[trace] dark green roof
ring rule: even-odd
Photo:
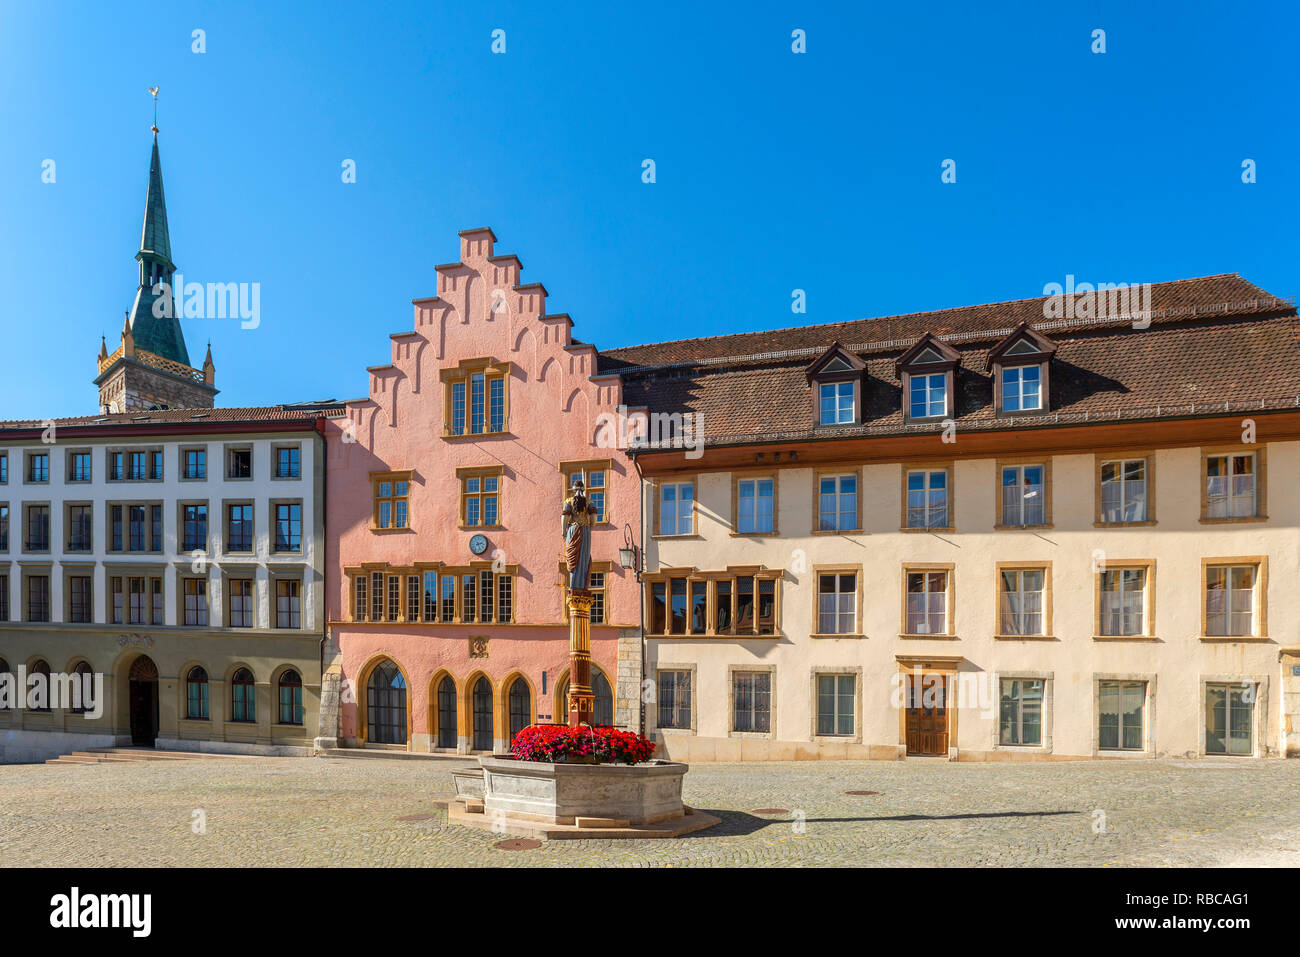
[[[136,348],[191,366],[178,315],[155,317],[153,308],[157,298],[146,281],[139,286],[131,311],[131,325]],[[175,266],[172,259],[158,144],[155,130],[140,250],[135,258],[148,266],[161,265],[164,278],[170,283]],[[175,313],[179,310],[180,297],[178,289],[174,295]]]
[[[145,213],[140,249],[142,253],[152,252],[156,258],[171,265],[171,250],[157,137],[155,132],[152,149]]]

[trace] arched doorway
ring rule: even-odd
[[[405,680],[401,672],[391,660],[384,659],[375,666],[368,679],[366,701],[368,742],[379,744],[407,744],[407,692]]]
[[[439,683],[437,689],[437,747],[452,749],[457,748],[457,707],[455,682],[450,675],[445,675]]]
[[[155,663],[146,655],[140,655],[131,664],[128,675],[129,718],[132,744],[153,747],[157,736],[159,722],[158,673]]]
[[[591,672],[592,688],[594,696],[594,706],[592,722],[594,726],[613,726],[614,720],[613,696],[610,684],[602,671],[593,665]],[[568,723],[568,694],[570,682],[566,674],[557,689],[556,719],[557,723]]]
[[[486,676],[480,676],[473,686],[472,695],[472,750],[491,751],[493,747],[493,697],[491,685]]]
[[[509,741],[512,745],[516,735],[531,723],[531,691],[525,679],[520,675],[511,685],[508,692]]]

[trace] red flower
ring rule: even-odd
[[[617,730],[611,727],[575,728],[559,725],[534,725],[521,730],[512,741],[511,752],[517,760],[553,762],[571,756],[593,756],[603,763],[637,763],[649,760],[655,751],[656,744],[637,733]]]

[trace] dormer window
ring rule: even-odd
[[[906,421],[927,421],[955,415],[955,371],[961,357],[958,352],[932,335],[926,334],[896,361],[896,369],[903,385],[903,408]]]
[[[852,423],[854,419],[855,395],[855,383],[850,382],[820,383],[820,415],[818,425],[839,425]]]
[[[910,375],[910,405],[909,414],[912,419],[928,418],[946,415],[948,410],[947,395],[947,375],[942,373],[926,375]]]
[[[1001,369],[1001,384],[1002,408],[1006,411],[1023,411],[1038,410],[1042,408],[1041,397],[1041,369],[1038,365],[1006,368]]]
[[[1057,345],[1035,331],[1025,322],[989,351],[988,364],[993,377],[996,414],[1008,414],[1046,411],[1048,407],[1050,363]]]
[[[864,361],[837,342],[807,368],[806,373],[811,388],[814,422],[816,426],[841,426],[859,424],[862,420],[862,390],[866,366]]]

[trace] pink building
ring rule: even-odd
[[[401,745],[410,750],[502,751],[516,730],[533,722],[565,721],[569,639],[562,560],[561,508],[573,478],[581,475],[602,513],[592,535],[591,589],[596,593],[591,636],[597,722],[636,728],[639,716],[640,614],[636,576],[618,563],[626,525],[640,529],[638,483],[634,468],[618,449],[598,446],[602,414],[616,416],[623,399],[618,376],[597,374],[597,349],[573,340],[567,314],[546,314],[546,291],[540,283],[521,284],[518,257],[493,254],[493,231],[482,228],[460,232],[460,262],[438,266],[438,296],[414,301],[414,330],[391,335],[392,363],[369,369],[369,398],[348,403],[346,417],[329,420],[327,488],[327,611],[336,671],[341,670],[339,734],[342,745]]]

